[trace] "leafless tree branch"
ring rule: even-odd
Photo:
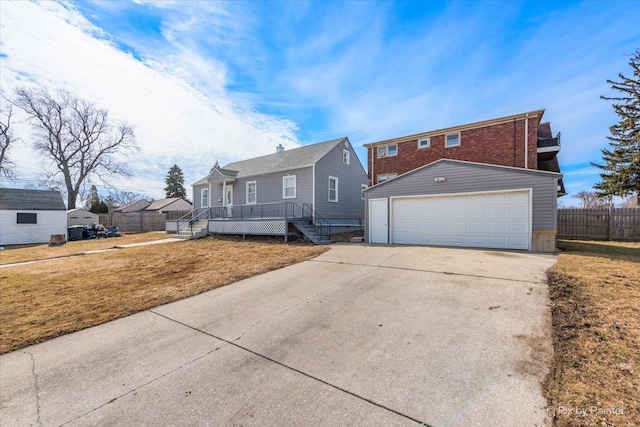
[[[95,177],[104,182],[110,176],[130,176],[130,172],[124,163],[117,160],[117,155],[137,149],[133,127],[125,123],[115,123],[110,120],[108,111],[65,90],[58,90],[53,96],[44,88],[35,89],[19,88],[15,92],[15,104],[26,112],[32,124],[35,140],[34,145],[36,149],[52,160],[56,170],[49,173],[49,181],[59,176],[63,181],[67,191],[68,209],[75,208],[77,198],[83,187]]]

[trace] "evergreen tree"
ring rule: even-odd
[[[114,210],[114,209],[118,207],[118,204],[114,197],[112,195],[108,195],[103,201],[106,205],[108,209],[108,212],[110,212]]]
[[[88,196],[85,202],[84,208],[89,211],[94,213],[98,213],[94,211],[97,210],[100,203],[100,198],[97,189],[95,185],[92,185]]]
[[[621,81],[606,80],[614,90],[621,92],[621,96],[613,97],[600,96],[602,99],[614,101],[613,109],[620,118],[619,122],[610,127],[611,136],[608,137],[610,149],[602,149],[603,164],[591,163],[601,170],[601,181],[594,186],[599,195],[607,197],[616,196],[624,197],[630,195],[638,195],[640,191],[640,49],[631,56],[630,66],[634,69],[631,77],[625,77],[622,73],[618,74]]]
[[[180,197],[186,197],[186,191],[184,187],[184,177],[183,172],[178,166],[174,164],[169,170],[165,180],[166,185],[168,186],[164,188],[167,198]]]
[[[109,211],[107,204],[103,201],[100,201],[99,203],[94,210],[91,211],[94,213],[99,214],[108,213]]]

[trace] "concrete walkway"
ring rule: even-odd
[[[544,271],[556,261],[554,256],[507,252],[435,248],[334,245],[330,251],[315,259],[246,280],[193,297],[0,356],[0,424],[9,426],[36,425],[328,425],[530,426],[549,425],[541,389],[551,351],[549,303]]]

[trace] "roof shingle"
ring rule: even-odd
[[[66,207],[59,191],[23,189],[4,188],[0,188],[0,210],[59,210],[66,211]]]
[[[346,137],[340,138],[319,143],[308,145],[293,149],[236,162],[230,163],[219,169],[224,175],[236,178],[240,178],[271,173],[275,172],[295,169],[314,165],[327,154],[336,146],[344,141]],[[206,176],[192,185],[197,185],[206,183],[209,176]]]

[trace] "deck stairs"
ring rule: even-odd
[[[189,222],[180,224],[180,228],[178,233],[176,233],[175,237],[189,240],[194,239],[205,237],[208,235],[208,219],[203,219],[196,221],[191,225]]]
[[[306,237],[313,243],[317,245],[324,245],[332,243],[330,236],[322,233],[322,228],[315,225],[309,221],[299,220],[291,223]]]

